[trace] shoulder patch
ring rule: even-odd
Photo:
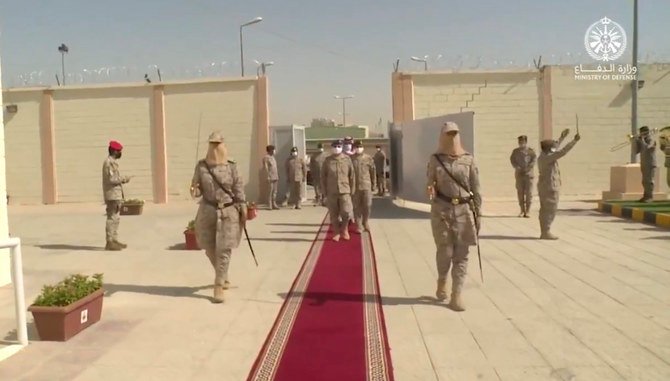
[[[231,164],[236,164],[236,161],[231,159],[226,161]]]

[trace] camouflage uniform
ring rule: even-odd
[[[286,161],[286,169],[287,179],[290,195],[288,202],[289,204],[293,204],[296,209],[300,209],[303,195],[303,184],[306,180],[307,168],[304,158],[295,156],[290,156]],[[297,152],[296,150],[291,152]]]
[[[434,187],[435,196],[431,204],[431,226],[434,240],[437,248],[436,253],[436,259],[438,274],[438,298],[442,299],[446,298],[446,289],[441,289],[439,285],[445,285],[450,268],[453,262],[452,277],[452,303],[460,304],[460,296],[464,283],[467,271],[469,247],[477,244],[477,227],[479,223],[474,217],[469,203],[472,198],[478,215],[481,205],[480,185],[477,167],[473,155],[466,153],[456,158],[443,154],[438,154],[439,158],[452,175],[466,186],[468,186],[472,196],[449,176],[434,156],[430,157],[427,171],[428,187]]]
[[[210,261],[215,270],[215,286],[223,286],[228,280],[228,271],[233,249],[237,248],[241,240],[246,210],[245,203],[244,184],[234,161],[229,161],[224,164],[210,167],[217,179],[234,197],[225,192],[212,177],[208,169],[208,164],[202,159],[195,168],[192,184],[198,184],[199,189],[202,196],[195,220],[195,231],[198,245],[205,250]]]
[[[651,136],[647,135],[646,137],[639,137],[634,140],[635,152],[640,154],[640,166],[642,174],[642,183],[644,190],[643,198],[639,201],[649,201],[653,199],[653,195],[655,175],[657,165],[656,158],[656,141]],[[645,126],[640,128],[640,132],[647,131],[648,133],[648,127]]]
[[[559,200],[559,195],[561,184],[560,170],[557,160],[566,155],[575,145],[577,141],[577,135],[574,140],[570,142],[563,147],[553,152],[543,150],[540,154],[537,161],[539,173],[538,186],[538,193],[540,200],[539,220],[541,229],[541,239],[558,239],[550,231],[551,225],[555,217]],[[541,143],[547,145],[554,144],[554,148],[560,145],[564,138],[563,136],[557,143],[551,140],[544,141]]]
[[[376,169],[376,181],[378,189],[378,195],[383,196],[386,191],[386,172],[385,174],[386,156],[383,151],[379,150],[373,156],[374,160],[374,164]]]
[[[528,217],[528,213],[532,202],[532,188],[534,175],[533,171],[536,160],[536,154],[532,148],[524,147],[516,147],[513,151],[510,157],[510,161],[515,170],[515,176],[518,201],[521,213],[524,217]]]
[[[353,209],[351,196],[355,189],[355,174],[353,164],[350,157],[344,153],[329,155],[324,161],[321,172],[321,186],[326,197],[331,224],[334,235],[334,239],[339,240],[340,233],[345,239],[349,239],[348,228],[348,222],[352,219]]]
[[[325,200],[320,183],[320,174],[321,168],[327,156],[325,152],[315,152],[310,158],[310,163],[309,165],[311,178],[315,193],[315,200],[316,204],[324,204]]]
[[[129,183],[129,177],[120,175],[117,159],[110,155],[105,160],[102,167],[102,184],[104,199],[106,206],[106,249],[111,250],[118,250],[126,246],[118,241],[118,229],[120,221],[120,212],[124,197],[123,193],[122,184]]]
[[[670,129],[668,129],[668,132],[664,134],[663,133],[667,127],[662,130],[662,135],[660,136],[661,148],[665,155],[665,159],[664,166],[667,168],[666,173],[666,181],[669,188],[670,186]]]
[[[375,164],[371,156],[364,153],[355,153],[351,158],[355,173],[355,183],[356,187],[353,196],[353,206],[354,216],[359,234],[364,229],[369,232],[369,226],[368,221],[372,204],[372,191],[376,188]]]
[[[268,193],[268,198],[267,203],[269,208],[274,209],[279,209],[276,203],[278,184],[278,179],[279,181],[277,163],[274,155],[266,154],[262,160],[262,164],[266,177]]]

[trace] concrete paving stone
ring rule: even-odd
[[[458,367],[448,368],[442,367],[436,369],[439,381],[501,381],[501,379],[493,367],[487,366],[478,367]]]

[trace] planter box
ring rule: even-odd
[[[185,244],[186,250],[201,250],[197,242],[194,230],[185,230],[184,232],[185,240]]]
[[[143,204],[125,203],[121,205],[121,209],[120,214],[123,215],[141,215],[143,210]]]
[[[84,329],[94,324],[100,320],[102,311],[104,289],[100,289],[89,295],[67,306],[59,307],[53,307],[37,306],[31,305],[28,309],[33,315],[35,323],[39,336],[42,341],[66,341],[80,332]]]

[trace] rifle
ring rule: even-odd
[[[200,162],[205,166],[212,177],[219,187],[232,198],[233,202],[235,201],[235,197],[233,193],[224,186],[219,181],[214,174],[211,169],[204,160]],[[257,267],[258,267],[258,263],[246,228],[246,222],[243,228],[243,230],[251,252],[252,256]],[[242,213],[246,213],[246,210],[243,210]]]
[[[471,190],[455,177],[446,167],[437,154],[433,155],[445,171],[452,179],[455,183],[466,191],[470,195],[470,199],[468,203],[472,212],[476,227],[476,242],[479,264],[481,281],[484,282],[483,277],[482,263],[481,258],[481,254],[479,242],[479,234],[480,226],[478,217],[478,210],[474,202],[474,195]]]

